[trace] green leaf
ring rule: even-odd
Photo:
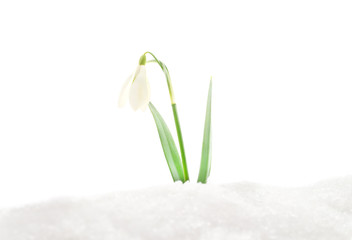
[[[174,181],[176,181],[180,180],[183,182],[185,182],[184,172],[182,166],[180,157],[176,146],[172,136],[169,129],[166,124],[164,120],[151,102],[150,101],[149,106],[149,107],[154,118],[157,128],[164,153],[169,168]]]
[[[208,178],[210,174],[211,164],[211,153],[212,149],[211,132],[211,109],[212,87],[212,78],[210,81],[208,95],[206,112],[204,130],[203,139],[202,152],[200,168],[198,178],[198,182],[205,183],[207,182],[207,178]]]

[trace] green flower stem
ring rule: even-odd
[[[145,52],[144,55],[149,54],[155,59],[155,61],[151,60],[146,62],[156,62],[160,66],[164,73],[166,78],[170,97],[173,112],[178,138],[181,155],[183,168],[185,177],[185,181],[189,181],[189,177],[187,165],[185,152],[182,134],[179,120],[176,106],[174,94],[170,76],[169,72],[165,64],[158,60],[155,55],[150,52]]]
[[[178,138],[181,154],[182,164],[184,171],[185,181],[188,181],[189,179],[188,169],[187,166],[185,152],[184,147],[182,134],[179,120],[177,110],[175,102],[172,106],[175,123],[177,131]]]
[[[167,68],[165,64],[158,60],[155,56],[155,55],[150,52],[145,52],[144,55],[148,53],[149,54],[155,59],[156,63],[160,66],[164,73],[166,78],[169,92],[171,103],[172,104],[176,103],[175,102],[175,99],[172,85],[171,80],[168,69]]]

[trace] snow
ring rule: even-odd
[[[181,184],[179,183],[146,189],[113,193],[81,199],[74,198],[57,199],[37,204],[19,207],[15,209],[3,209],[0,213],[0,240],[7,240],[126,240],[149,239],[153,240],[164,239],[172,240],[177,239],[200,239],[204,240],[217,239],[225,240],[229,239],[242,240],[292,240],[308,239],[331,240],[352,240],[352,176],[340,178],[321,182],[311,186],[296,188],[284,188],[265,186],[253,183],[237,183],[222,185]]]

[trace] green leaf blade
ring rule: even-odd
[[[166,124],[164,120],[153,104],[150,101],[149,106],[149,107],[155,121],[159,135],[160,140],[166,160],[173,179],[175,181],[179,181],[185,182],[185,178],[180,157],[175,143],[169,129]]]
[[[212,146],[211,125],[211,112],[212,84],[212,80],[211,78],[209,86],[207,103],[205,121],[203,137],[202,152],[200,168],[198,178],[198,182],[205,183],[206,183],[208,178],[210,174],[211,165],[212,151]]]

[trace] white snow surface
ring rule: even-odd
[[[352,176],[322,182],[307,187],[291,188],[273,187],[250,183],[238,183],[223,185],[175,184],[139,190],[112,193],[96,197],[58,199],[13,209],[4,209],[0,211],[0,240],[126,240],[149,239],[153,240],[166,239],[170,240],[177,239],[187,240],[191,239],[212,240],[216,239],[227,240],[272,240],[276,239],[285,240],[341,240],[352,240]]]

